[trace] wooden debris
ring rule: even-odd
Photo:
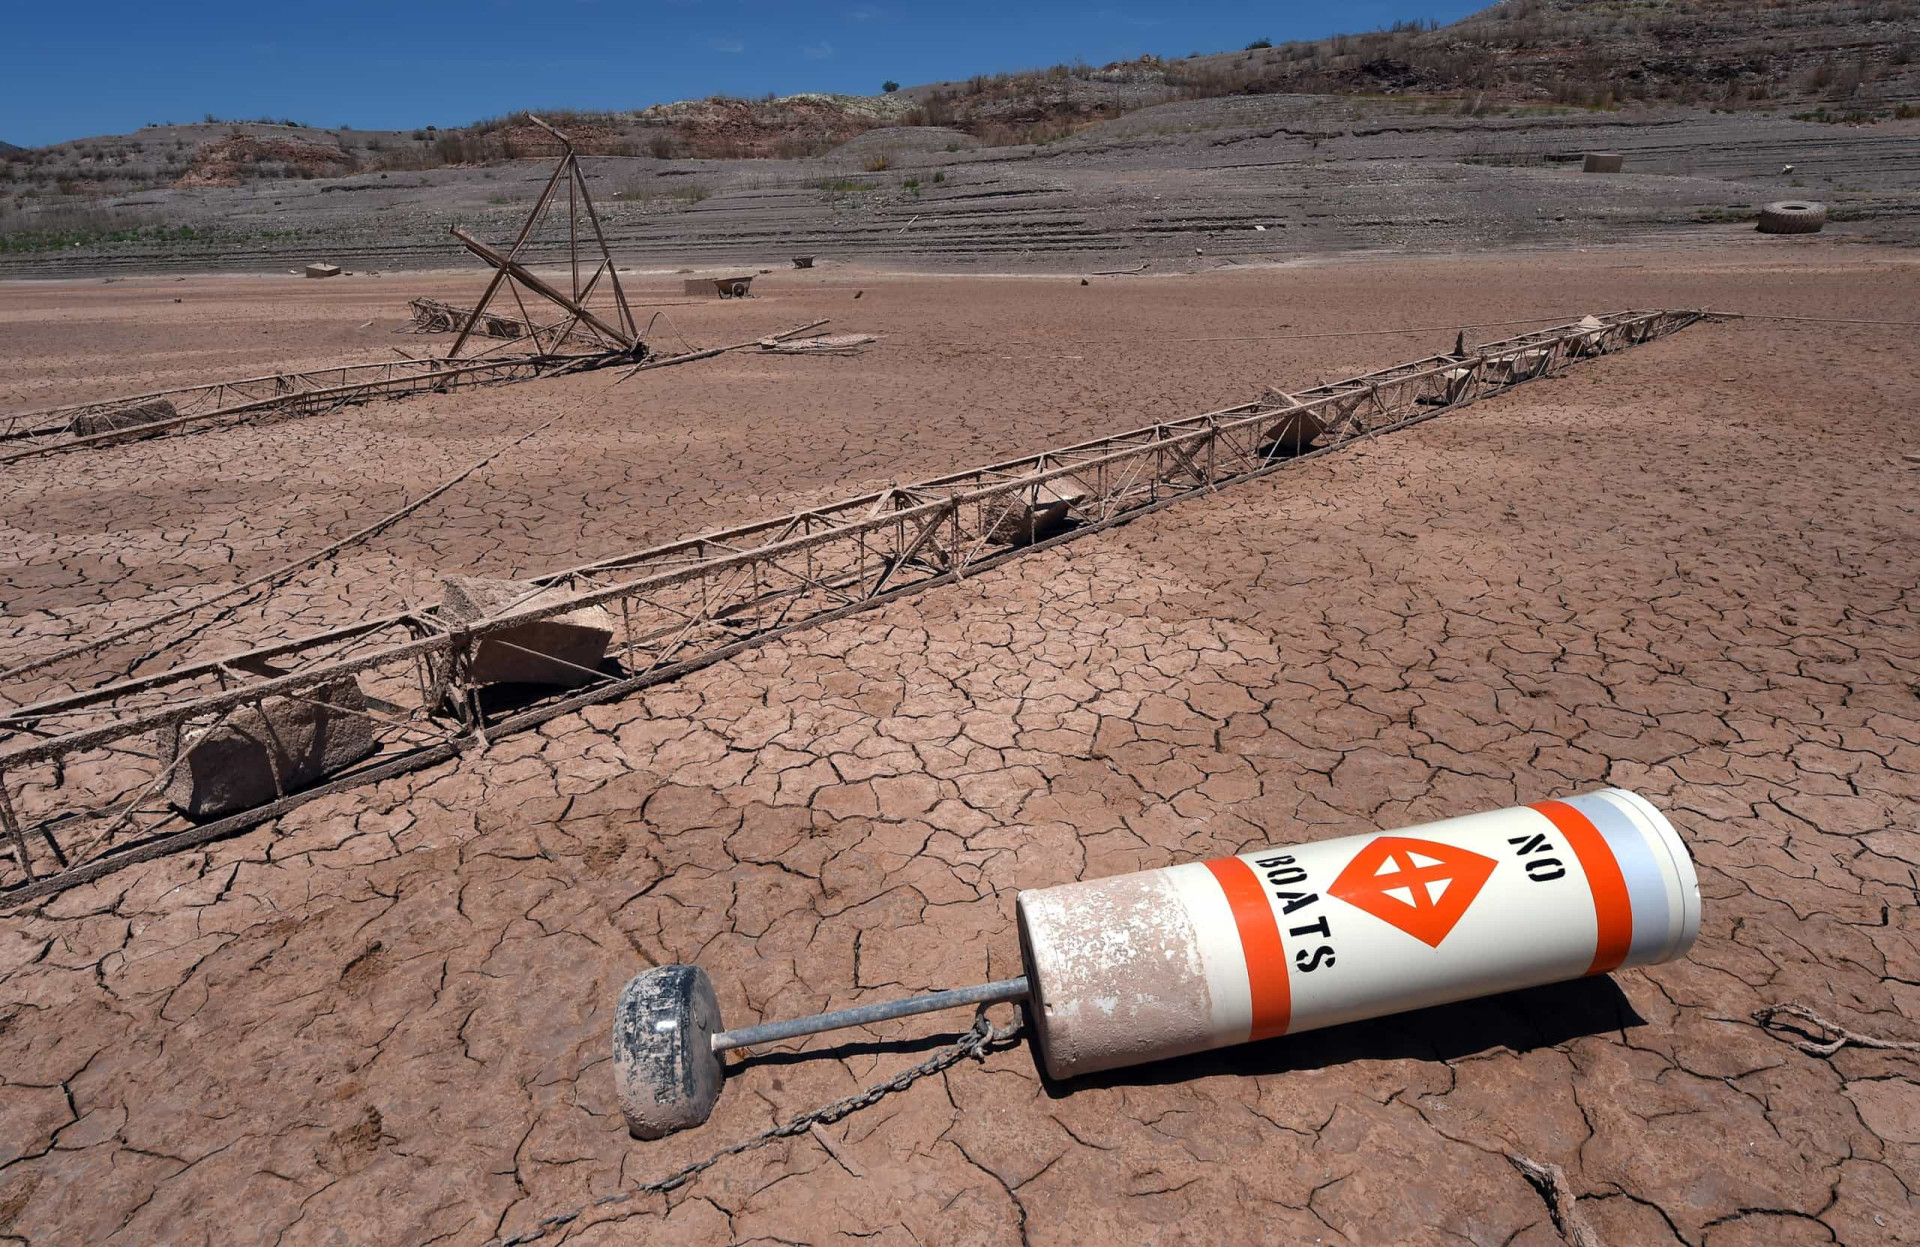
[[[773,338],[761,338],[758,343],[763,352],[798,355],[809,354],[853,355],[858,353],[858,348],[876,341],[876,335],[864,333],[822,335],[804,339],[784,340]]]
[[[1577,1209],[1576,1199],[1564,1169],[1556,1164],[1536,1162],[1515,1152],[1507,1152],[1507,1159],[1540,1193],[1547,1204],[1550,1216],[1561,1237],[1572,1247],[1602,1247],[1602,1241]]]
[[[1792,1018],[1819,1029],[1821,1036],[1788,1041],[1810,1055],[1828,1057],[1850,1044],[1857,1047],[1920,1054],[1920,1042],[1889,1039],[1854,1031],[1824,1017],[1800,1002],[1766,1006],[1751,1015],[1763,1029],[1776,1033],[1790,1029],[1806,1034],[1806,1027],[1778,1021],[1782,1018]]]

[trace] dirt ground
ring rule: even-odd
[[[1699,943],[1686,961],[1062,1084],[1043,1081],[1025,1045],[962,1064],[825,1130],[725,1161],[679,1192],[599,1208],[548,1237],[582,1243],[1560,1243],[1548,1204],[1505,1154],[1558,1164],[1605,1244],[1876,1244],[1920,1241],[1920,1058],[1852,1046],[1820,1058],[1755,1025],[1753,1009],[1796,1000],[1871,1035],[1920,1040],[1920,619],[1912,331],[1744,320],[1700,326],[1516,392],[760,650],[416,775],[318,801],[239,839],[116,874],[0,922],[0,1234],[20,1243],[480,1243],[647,1179],[914,1064],[967,1022],[939,1015],[760,1052],[737,1063],[711,1124],[660,1143],[630,1141],[613,1098],[608,1040],[619,985],[649,963],[699,961],[733,1025],[1019,972],[1011,909],[1018,889],[1624,785],[1667,809],[1696,854],[1706,909]],[[5,468],[2,662],[150,613],[344,535],[543,418],[569,420],[365,547],[170,653],[202,653],[434,597],[440,573],[533,573],[724,523],[1412,358],[1505,320],[1639,306],[1920,320],[1920,264],[1909,250],[1751,238],[1712,249],[1320,264],[1169,278],[915,276],[844,269],[762,278],[762,299],[656,309],[702,346],[819,318],[884,337],[854,360],[728,356],[623,382],[605,373],[45,458]],[[0,285],[0,407],[14,408],[445,343],[396,333],[411,294],[469,295],[473,277],[328,281],[226,277]],[[79,683],[138,666],[146,646],[55,674]],[[637,275],[641,299],[677,302],[677,279]]]

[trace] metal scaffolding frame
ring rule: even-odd
[[[475,356],[458,362],[429,358],[342,365],[205,384],[13,414],[0,423],[0,465],[65,450],[82,449],[166,433],[225,418],[268,415],[305,416],[348,405],[427,392],[437,393],[530,379],[568,369],[631,361],[597,352],[570,354],[519,354],[490,358]],[[172,404],[178,414],[170,418],[87,435],[74,432],[82,417],[109,414],[158,399]]]
[[[196,429],[224,419],[307,416],[372,400],[511,382],[620,363],[640,363],[648,358],[573,146],[562,133],[529,113],[527,118],[561,143],[562,156],[504,255],[454,226],[451,236],[495,270],[477,305],[467,310],[419,299],[412,304],[417,325],[427,316],[445,314],[451,329],[458,314],[457,337],[444,357],[337,365],[58,406],[0,417],[0,465],[49,454]],[[570,294],[553,287],[518,263],[518,258],[557,199],[563,181],[567,188]],[[89,418],[127,416],[130,409],[157,402],[171,405],[171,416],[128,419],[123,426],[87,433]],[[521,289],[554,304],[564,315],[552,324],[539,324],[528,313]],[[484,335],[509,339],[463,359],[460,353],[477,327]],[[518,305],[518,316],[505,317],[487,310],[504,286]],[[582,283],[583,215],[591,233],[594,268]],[[612,308],[595,311],[590,302],[604,277],[611,292]]]
[[[1589,358],[1664,336],[1701,319],[1696,311],[1633,311],[1522,334],[1458,354],[1436,355],[1349,379],[1125,432],[533,577],[543,602],[462,624],[428,611],[402,612],[61,696],[0,714],[0,832],[15,851],[11,870],[0,869],[0,907],[26,903],[130,864],[246,830],[321,795],[413,770],[584,706],[667,680],[805,626],[820,624],[1134,518],[1187,496],[1261,475],[1363,438],[1416,424]],[[208,823],[192,826],[152,798],[169,774],[141,745],[162,733],[208,727],[268,698],[327,700],[326,688],[359,681],[382,742],[375,755],[308,788]],[[479,642],[501,645],[506,631],[596,605],[614,618],[614,638],[601,669],[578,672],[585,686],[509,698],[470,679]],[[31,847],[37,837],[55,868],[42,874]]]

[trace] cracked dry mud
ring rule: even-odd
[[[938,1015],[810,1041],[741,1061],[709,1126],[651,1145],[626,1138],[612,1092],[608,1036],[618,986],[649,962],[700,961],[734,1024],[1018,972],[1011,903],[1018,889],[1624,784],[1666,808],[1696,852],[1706,907],[1700,942],[1684,962],[1048,1086],[1022,1046],[955,1068],[811,1136],[726,1161],[685,1190],[596,1211],[557,1236],[578,1243],[1560,1242],[1546,1204],[1505,1153],[1563,1165],[1585,1216],[1608,1244],[1903,1243],[1920,1238],[1920,1060],[1889,1050],[1811,1056],[1753,1025],[1754,1008],[1794,999],[1869,1033],[1920,1038],[1920,681],[1913,352],[1887,330],[1740,322],[1701,326],[1455,414],[772,646],[417,775],[322,800],[232,842],[122,872],[0,923],[0,1234],[27,1243],[477,1243],[674,1167],[914,1063],[965,1023]],[[1736,254],[1678,269],[1657,254],[1407,263],[1105,285],[1097,301],[1065,282],[861,278],[869,296],[802,282],[748,307],[685,309],[688,331],[714,342],[823,315],[893,335],[859,360],[725,359],[636,380],[596,416],[231,625],[261,635],[367,612],[446,570],[519,573],[856,489],[1413,356],[1451,335],[1203,345],[1164,340],[1659,305],[1920,318],[1913,259],[1865,249]],[[232,582],[345,531],[565,402],[587,407],[594,377],[42,460],[7,478],[9,652],[156,612],[192,584]],[[163,346],[221,366],[241,357],[203,318],[161,333],[117,319],[98,287],[7,288],[0,314],[92,317],[100,385],[127,389],[175,364]],[[12,400],[75,394],[71,331],[32,339]],[[211,309],[253,288],[225,278],[188,286]],[[260,343],[298,356],[300,318],[288,315]]]

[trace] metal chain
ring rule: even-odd
[[[487,1247],[515,1247],[543,1239],[550,1231],[567,1226],[592,1209],[630,1201],[637,1196],[675,1190],[726,1158],[759,1148],[776,1140],[805,1133],[816,1125],[834,1122],[879,1102],[889,1094],[904,1090],[920,1079],[945,1070],[967,1057],[982,1059],[992,1048],[1018,1035],[1022,1024],[1018,1017],[1007,1027],[994,1027],[982,1005],[970,1030],[951,1044],[887,1080],[809,1112],[795,1116],[755,1136],[745,1139],[663,1177],[593,1201],[569,1211],[542,1217],[531,1230],[515,1236],[493,1240]]]

